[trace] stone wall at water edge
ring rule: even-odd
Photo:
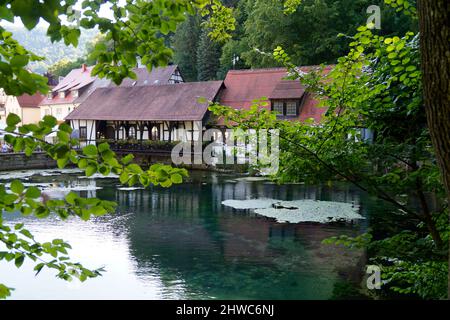
[[[48,157],[45,153],[41,152],[37,152],[28,157],[23,153],[0,153],[0,171],[18,170],[37,169],[47,169],[56,167],[56,161]]]

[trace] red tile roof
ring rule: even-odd
[[[53,95],[52,99],[45,98],[40,105],[52,105],[59,104],[82,103],[96,88],[105,87],[115,87],[117,86],[108,79],[101,79],[95,76],[91,76],[91,72],[94,66],[82,68],[72,70],[57,86],[52,89]],[[160,84],[167,84],[171,77],[178,67],[177,65],[169,65],[170,66],[154,68],[150,73],[145,66],[133,69],[137,76],[136,80],[128,78],[124,79],[119,87],[142,86]],[[78,97],[74,97],[70,90],[80,90]],[[66,93],[64,98],[60,98],[57,93],[64,90]]]
[[[21,107],[30,108],[38,108],[40,103],[45,97],[45,96],[40,93],[36,93],[33,95],[24,94],[22,95],[17,97],[18,102]]]
[[[135,121],[144,120],[151,121],[155,120],[164,121],[191,121],[202,120],[207,111],[208,103],[199,103],[198,98],[203,97],[210,101],[214,101],[223,85],[223,81],[211,81],[207,82],[196,82],[175,84],[157,85],[130,87],[98,88],[78,107],[67,116],[65,120],[114,120]]]
[[[315,99],[314,100],[314,95],[310,93],[306,93],[306,96],[300,112],[299,119],[300,121],[304,121],[308,119],[314,119],[314,123],[319,124],[322,118],[322,117],[328,109],[327,107],[318,107],[319,101]]]
[[[287,75],[287,69],[283,68],[270,68],[266,69],[230,70],[224,80],[225,88],[220,100],[221,104],[232,107],[236,109],[248,109],[253,104],[252,101],[264,97],[271,99],[300,99],[305,93],[305,87],[301,85],[298,80],[283,80]],[[297,120],[305,120],[312,117],[316,123],[320,122],[322,115],[326,112],[327,108],[317,108],[318,101],[314,99],[313,95],[307,94]],[[314,66],[299,67],[301,71],[306,72],[310,71]],[[325,74],[331,70],[331,66],[327,66],[324,71]],[[270,104],[262,108],[270,109]],[[224,123],[219,118],[219,124]]]
[[[270,95],[269,94],[269,99],[299,99],[304,95],[305,91],[305,87],[301,85],[299,81],[285,80],[280,80],[276,85],[274,89]]]
[[[93,66],[84,68],[74,69],[56,86],[52,90],[53,96],[52,100],[47,97],[41,101],[40,105],[68,104],[72,103],[77,99],[69,90],[77,90],[82,89],[86,87],[95,81],[96,77],[91,76],[91,71],[93,68]],[[64,98],[60,98],[58,92],[65,91],[66,93]]]
[[[270,69],[235,70],[229,70],[224,81],[225,87],[220,100],[223,105],[233,107],[238,109],[243,108],[247,109],[252,105],[252,101],[264,97],[268,98],[270,96],[277,84],[282,78],[287,76],[286,68],[272,68]]]

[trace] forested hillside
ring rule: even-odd
[[[211,44],[201,26],[203,18],[199,15],[189,18],[179,26],[175,34],[172,38],[172,46],[175,52],[174,62],[180,65],[183,74],[189,81],[200,80],[219,79],[223,78],[229,69],[273,67],[279,65],[270,55],[266,55],[261,52],[271,53],[276,46],[280,45],[289,53],[295,64],[300,65],[308,65],[324,63],[335,63],[337,58],[345,54],[350,40],[346,37],[336,37],[339,33],[350,35],[354,34],[358,26],[365,23],[369,15],[365,12],[370,5],[380,5],[381,9],[382,23],[381,33],[387,35],[416,29],[407,17],[398,17],[390,10],[386,6],[382,0],[303,0],[295,13],[288,15],[284,13],[283,1],[275,0],[236,0],[223,2],[227,5],[234,7],[234,14],[237,21],[236,29],[233,35],[233,39],[222,45]]]
[[[39,27],[29,31],[24,27],[12,26],[4,26],[7,30],[13,33],[13,37],[26,47],[34,53],[40,56],[46,57],[46,60],[30,63],[29,66],[32,71],[39,73],[44,73],[51,66],[62,59],[75,60],[79,57],[84,56],[86,52],[86,44],[90,42],[98,32],[91,30],[83,30],[80,37],[78,47],[76,48],[72,46],[65,46],[63,42],[54,43],[52,44],[47,35],[46,37],[46,28],[39,28]]]

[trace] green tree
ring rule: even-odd
[[[246,41],[242,41],[244,34],[244,24],[248,17],[249,7],[252,7],[253,2],[246,0],[242,0],[238,2],[236,7],[234,11],[234,16],[236,20],[236,28],[232,34],[233,38],[229,42],[225,43],[222,49],[222,54],[220,58],[220,63],[219,78],[225,78],[225,77],[229,69],[242,69],[249,68],[242,57],[242,54],[250,50]]]
[[[174,62],[179,65],[180,69],[182,70],[183,76],[186,81],[196,81],[198,77],[197,66],[197,51],[201,30],[201,17],[197,14],[187,18],[184,22],[180,23],[172,39],[172,46],[174,50]]]
[[[449,91],[450,75],[450,57],[448,54],[448,41],[450,38],[450,28],[448,22],[450,19],[450,11],[448,8],[448,2],[442,0],[438,1],[419,1],[418,14],[420,23],[421,41],[421,54],[423,75],[425,108],[426,112],[432,140],[435,150],[438,163],[442,173],[442,179],[447,191],[448,201],[450,203],[450,109],[449,99],[450,95]],[[450,273],[449,271],[448,286],[448,297],[450,300]]]
[[[35,28],[31,30],[27,30],[24,26],[5,24],[5,29],[13,34],[13,38],[19,42],[23,46],[27,49],[38,53],[46,59],[43,60],[32,62],[27,65],[28,69],[36,73],[42,74],[47,71],[49,67],[56,63],[63,58],[73,61],[85,56],[84,49],[87,44],[94,38],[97,33],[97,30],[85,30],[80,34],[78,47],[71,46],[67,46],[63,43],[52,43],[48,37],[44,26],[39,25]]]
[[[409,16],[398,17],[382,4],[383,0],[370,1],[366,0],[314,0],[290,1],[284,2],[289,4],[290,10],[286,10],[286,6],[283,2],[275,0],[261,0],[255,1],[243,0],[238,4],[238,9],[245,12],[247,17],[243,23],[244,32],[240,38],[235,38],[235,40],[242,42],[247,49],[242,55],[246,64],[255,68],[280,66],[270,55],[261,55],[260,51],[270,53],[275,45],[279,45],[289,52],[294,63],[298,65],[314,65],[322,63],[335,63],[337,58],[345,54],[350,39],[337,37],[338,33],[355,34],[357,26],[366,22],[367,17],[366,10],[370,5],[379,5],[383,8],[381,13],[382,21],[382,35],[388,35],[394,33],[403,33],[409,30],[414,31],[418,28]],[[235,18],[239,21],[239,17]]]
[[[205,29],[201,31],[197,52],[197,73],[198,71],[197,80],[200,81],[205,81],[217,79],[217,74],[219,70],[220,64],[221,47],[219,43],[212,41],[208,35],[209,30]]]
[[[90,56],[94,53],[96,45],[101,45],[105,47],[108,52],[113,52],[113,42],[108,41],[103,35],[99,34],[92,39],[92,40],[87,42],[85,46],[85,55],[76,59],[72,60],[65,58],[61,59],[51,66],[49,67],[48,72],[52,75],[57,77],[61,76],[64,77],[73,69],[80,68],[83,63],[89,66],[95,65],[96,61]]]
[[[75,60],[70,60],[66,58],[63,58],[51,66],[49,67],[48,71],[52,76],[59,77],[64,77],[72,70],[78,68],[80,68],[82,64],[86,62],[84,58],[79,58]]]

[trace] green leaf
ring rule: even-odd
[[[66,132],[70,134],[71,134],[73,129],[72,128],[71,126],[65,123],[63,123],[59,125],[59,130]]]
[[[98,152],[102,153],[110,149],[109,144],[105,142],[98,145]]]
[[[171,175],[171,179],[172,183],[177,184],[181,184],[183,181],[182,176],[180,174],[176,173]]]
[[[131,164],[127,166],[127,169],[134,173],[138,174],[142,174],[143,172],[142,168],[139,165],[135,164]]]
[[[60,142],[64,143],[68,143],[70,139],[70,134],[64,131],[58,131],[57,134],[57,136]]]
[[[167,188],[171,186],[172,184],[172,183],[171,179],[167,179],[167,180],[160,182],[160,185],[165,188]]]
[[[67,45],[71,44],[75,47],[77,47],[78,43],[78,39],[80,35],[80,30],[78,29],[70,29],[66,34],[64,38],[65,44]]]
[[[88,165],[88,161],[85,159],[80,159],[78,162],[78,167],[81,169],[85,169]]]
[[[124,171],[120,174],[119,179],[121,183],[122,184],[128,183],[127,182],[129,178],[129,176],[126,171]]]
[[[33,239],[34,238],[30,231],[25,229],[23,229],[19,232],[22,234],[26,237],[30,239]]]
[[[10,187],[11,191],[16,194],[20,194],[22,193],[24,189],[24,185],[18,180],[13,180]]]
[[[16,256],[15,261],[15,266],[18,268],[20,268],[22,265],[24,261],[25,257],[23,254],[18,254],[18,256]]]
[[[83,155],[84,153],[87,157],[88,156],[92,157],[97,155],[97,148],[93,145],[89,145],[83,148]]]
[[[135,157],[131,154],[129,154],[127,155],[121,159],[121,161],[123,164],[127,164],[131,162],[134,158]]]
[[[5,299],[7,297],[11,295],[11,289],[2,284],[0,284],[0,299]]]
[[[110,174],[110,168],[106,166],[102,165],[98,168],[98,170],[102,175],[107,176]]]
[[[39,274],[45,265],[44,263],[40,263],[38,264],[34,267],[34,271],[36,271],[36,272],[35,276]]]
[[[21,120],[19,116],[13,113],[10,113],[7,117],[6,121],[7,125],[8,126],[13,127],[17,125]]]
[[[81,212],[81,219],[85,221],[89,220],[90,218],[91,213],[87,210],[86,209],[82,209]]]
[[[97,171],[97,167],[95,165],[91,164],[89,165],[88,165],[85,172],[87,177],[89,177],[96,173]]]
[[[199,97],[197,100],[198,103],[201,104],[207,103],[209,101],[204,97]]]
[[[25,196],[28,198],[35,199],[40,197],[41,193],[41,191],[36,187],[32,186],[26,189]]]
[[[27,65],[29,60],[27,56],[25,55],[16,55],[18,56],[14,56],[10,61],[10,65],[14,68],[21,68]]]
[[[35,213],[36,217],[41,218],[45,218],[49,216],[50,212],[47,207],[42,206],[40,206],[36,208]]]
[[[11,10],[7,8],[4,6],[0,6],[0,18],[4,20],[8,21],[12,23],[14,22],[14,15]]]
[[[23,223],[19,223],[15,225],[14,228],[15,230],[19,230],[23,228],[24,224]]]
[[[76,199],[78,199],[78,195],[77,194],[73,192],[68,192],[70,193],[65,196],[65,200],[68,201],[66,202],[72,205],[76,205]]]
[[[61,169],[65,168],[66,164],[67,166],[68,160],[67,158],[59,158],[61,159],[57,159],[57,165],[59,169]]]
[[[90,210],[92,214],[96,216],[100,216],[106,214],[107,212],[107,210],[101,206],[95,206],[90,209]]]
[[[26,156],[29,157],[33,154],[33,149],[29,147],[26,147],[24,150]]]
[[[43,120],[42,120],[45,126],[49,127],[53,129],[53,127],[55,127],[57,123],[57,119],[54,117],[49,115],[45,115],[47,116],[44,116]]]

